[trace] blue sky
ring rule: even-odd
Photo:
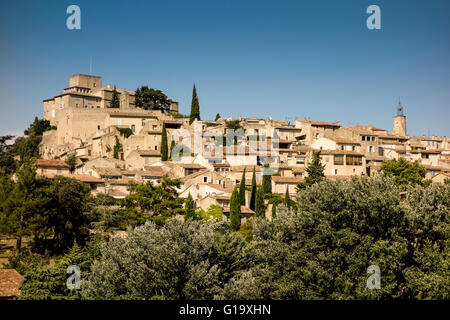
[[[212,119],[217,112],[224,116],[255,116],[282,120],[308,117],[313,120],[330,121],[340,120],[343,125],[370,124],[391,130],[392,121],[399,95],[406,112],[409,135],[435,134],[449,136],[450,104],[450,0],[388,0],[330,0],[286,1],[282,0],[134,1],[8,1],[0,0],[0,133],[21,133],[36,116],[42,117],[42,100],[60,93],[68,84],[68,76],[77,73],[89,73],[89,58],[93,58],[93,74],[102,76],[104,85],[108,83],[132,90],[143,84],[163,90],[169,97],[179,101],[181,113],[189,113],[193,82],[197,85],[202,119]],[[66,7],[75,3],[81,7],[81,30],[67,30],[66,25]],[[366,7],[375,3],[381,7],[381,30],[368,30],[366,26]]]

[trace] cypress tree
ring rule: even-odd
[[[109,107],[110,108],[120,108],[120,102],[116,88],[116,86],[114,86],[114,90],[113,90],[111,103]]]
[[[254,211],[255,210],[256,192],[257,187],[256,184],[256,177],[255,168],[254,166],[253,171],[252,182],[250,199],[250,203],[249,205],[250,209]]]
[[[189,219],[193,219],[195,218],[195,214],[194,203],[193,199],[190,193],[189,194],[186,200],[185,207],[185,221]]]
[[[162,127],[161,144],[160,150],[161,154],[161,160],[163,161],[167,161],[168,159],[168,151],[167,138],[167,134],[165,125],[164,122]]]
[[[291,202],[289,192],[289,187],[286,188],[285,199],[285,203],[286,207],[290,208],[290,200]]]
[[[258,217],[265,217],[265,208],[264,197],[264,193],[262,188],[257,188],[255,206],[255,216]]]
[[[195,84],[194,83],[193,90],[191,106],[190,120],[189,124],[193,124],[192,123],[195,119],[200,120],[200,109],[199,102],[196,90]]]
[[[308,175],[305,180],[305,185],[309,186],[325,179],[324,173],[324,165],[321,164],[320,152],[318,152],[314,151],[313,154],[312,161],[308,166],[306,170],[308,174]]]
[[[245,193],[246,189],[245,184],[245,178],[246,170],[244,167],[244,169],[241,180],[239,188],[239,197],[240,205],[244,205],[245,207]]]
[[[215,121],[216,121],[221,118],[220,114],[218,112],[215,117]]]
[[[263,175],[263,179],[262,183],[263,193],[266,194],[271,194],[272,192],[272,190],[270,170],[268,163],[266,163],[265,165],[264,163]]]
[[[241,214],[240,205],[239,194],[237,186],[235,186],[230,201],[230,228],[235,231],[239,230],[241,225]]]

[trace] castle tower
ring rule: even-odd
[[[400,101],[399,101],[397,109],[397,113],[394,117],[392,132],[393,135],[404,136],[406,136],[406,116],[404,115],[404,111]]]

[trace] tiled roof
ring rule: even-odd
[[[188,169],[205,169],[205,167],[199,164],[190,163],[192,164],[184,163],[179,163],[178,165],[181,167]]]
[[[276,176],[272,176],[271,179],[276,183],[281,183],[296,184],[304,181],[304,179],[299,177],[292,177]]]
[[[160,167],[152,167],[146,166],[144,171],[139,171],[139,175],[145,177],[162,177],[164,174],[163,169]]]
[[[365,155],[361,153],[356,151],[342,150],[319,150],[321,155],[356,155],[363,156]]]
[[[116,168],[99,168],[93,167],[92,170],[96,172],[101,176],[122,176],[122,173],[120,169]]]
[[[161,156],[161,152],[156,150],[138,150],[137,153],[142,156],[148,156],[159,157]]]
[[[246,206],[241,205],[240,207],[242,215],[243,214],[248,214],[253,215],[254,213],[255,212]],[[225,207],[223,210],[224,213],[228,213],[230,212],[230,208],[229,207]]]
[[[360,143],[358,142],[353,141],[348,139],[342,138],[329,138],[329,139],[334,141],[339,144],[345,144],[356,145],[360,145]]]
[[[38,159],[36,161],[36,165],[38,168],[41,167],[62,168],[69,168],[69,165],[64,162],[65,161],[57,160]]]
[[[105,181],[104,180],[99,178],[88,175],[82,174],[60,174],[42,173],[37,173],[39,174],[46,177],[51,179],[60,176],[67,178],[78,180],[82,182],[89,183],[102,183]]]
[[[246,172],[253,172],[253,169],[255,169],[255,172],[260,172],[262,171],[262,167],[261,166],[249,165],[241,165],[237,166],[232,166],[231,169],[232,171],[239,172],[243,172],[245,168]]]

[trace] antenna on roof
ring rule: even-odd
[[[90,58],[90,75],[92,75],[92,55]]]

